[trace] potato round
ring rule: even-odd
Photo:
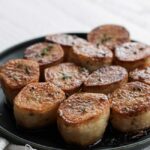
[[[128,70],[132,70],[138,67],[143,67],[147,66],[149,62],[148,62],[150,58],[150,46],[146,45],[142,43],[134,42],[127,42],[129,43],[125,43],[120,46],[116,47],[115,52],[115,64],[125,67]]]
[[[98,48],[94,47],[96,46],[88,45],[81,45],[83,46],[79,45],[81,46],[74,46],[71,52],[70,51],[69,61],[73,62],[84,67],[85,67],[91,71],[93,71],[99,68],[104,65],[110,65],[112,61],[113,57],[112,51],[107,48],[103,46],[102,46]]]
[[[125,27],[118,25],[109,24],[107,25],[102,25],[92,30],[88,35],[88,41],[98,46],[100,45],[104,45],[112,50],[116,47],[115,46],[119,45],[123,43],[128,42],[130,41],[130,37],[129,33]]]
[[[71,96],[61,104],[58,110],[58,115],[57,120],[58,128],[62,136],[66,142],[75,144],[83,146],[86,146],[93,143],[102,138],[104,132],[108,122],[110,111],[110,103],[106,95],[102,94],[92,93],[76,93]]]
[[[40,42],[42,43],[37,43],[30,46],[26,48],[25,52],[24,53],[24,58],[34,60],[38,62],[40,66],[41,77],[43,80],[44,74],[44,69],[51,66],[58,64],[62,62],[64,57],[64,53],[63,50],[60,45],[56,44],[49,43],[45,42]]]
[[[0,67],[0,82],[6,97],[9,100],[8,103],[13,104],[13,100],[14,98],[23,87],[30,83],[34,82],[38,82],[39,80],[39,65],[36,61],[21,59],[13,59],[15,60],[10,60],[4,64]]]
[[[136,81],[137,82],[132,82],[128,83],[124,86],[123,86],[119,89],[113,93],[111,99],[112,99],[112,103],[111,114],[110,119],[113,126],[115,128],[122,132],[137,132],[140,130],[142,130],[150,127],[150,85],[140,82]]]
[[[89,44],[86,40],[76,36],[65,34],[52,34],[47,36],[46,35],[46,40],[50,42],[56,43],[61,45],[64,51],[65,57],[65,61],[68,61],[69,54],[72,48],[72,46],[76,45],[80,45]]]
[[[23,88],[15,98],[14,103],[14,113],[17,124],[23,127],[28,128],[37,128],[45,126],[56,121],[56,116],[58,107],[61,101],[62,102],[65,98],[65,93],[59,88],[52,84],[48,82],[42,82],[40,83],[32,83]]]
[[[95,71],[91,74],[89,76],[85,82],[84,83],[83,90],[87,92],[101,93],[105,93],[106,94],[110,93],[124,85],[128,80],[128,74],[125,68],[118,66],[104,66],[106,67],[101,67],[101,68]]]
[[[130,81],[138,81],[146,83],[150,85],[150,67],[146,67],[144,68],[137,68],[129,73],[129,77]]]
[[[89,74],[88,70],[82,67],[78,66],[73,63],[63,63],[58,65],[45,69],[45,81],[46,81],[50,82],[54,84],[60,88],[68,95],[69,95],[79,90],[83,82],[85,81]]]

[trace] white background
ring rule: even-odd
[[[43,35],[50,33],[61,32],[85,32],[89,31],[94,27],[102,24],[109,23],[114,23],[123,25],[128,28],[130,32],[133,39],[143,41],[141,42],[150,43],[150,0],[0,0],[0,51],[13,45],[26,40]]]

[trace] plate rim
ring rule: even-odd
[[[16,143],[27,144],[28,144],[35,148],[39,148],[45,150],[64,150],[61,148],[56,148],[49,146],[42,145],[35,142],[30,141],[19,136],[11,132],[0,125],[0,132],[5,136],[9,138],[14,141],[16,141]],[[0,58],[4,57],[6,55],[11,51],[19,48],[20,47],[25,47],[23,46],[31,43],[32,45],[35,42],[40,42],[44,40],[46,35],[44,36],[43,36],[32,38],[28,40],[24,41],[9,47],[5,49],[0,52]],[[129,149],[138,147],[143,145],[149,142],[150,144],[150,137],[149,137],[145,139],[141,139],[140,141],[132,143],[125,145],[120,146],[111,148],[112,147],[104,148],[95,148],[95,150],[124,150],[128,148],[129,148]],[[73,32],[71,33],[61,33],[59,34],[63,34],[78,35],[76,36],[80,35],[84,35],[83,36],[87,35],[87,32]]]

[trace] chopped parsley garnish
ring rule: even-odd
[[[101,40],[102,45],[103,44],[106,43],[106,42],[111,40],[113,38],[106,34],[103,34],[103,36]]]
[[[100,78],[98,78],[98,81],[102,82],[103,80]]]
[[[53,47],[52,45],[48,45],[47,47],[42,50],[41,56],[44,56],[49,54],[49,50]]]
[[[15,66],[18,68],[22,69],[23,68],[23,64],[19,63]]]
[[[86,113],[87,111],[85,107],[81,108],[82,113]]]
[[[79,71],[82,72],[86,72],[86,68],[82,67],[80,67]]]
[[[133,91],[137,91],[141,92],[143,90],[141,88],[137,86],[138,87],[133,87]]]
[[[15,75],[13,75],[12,78],[16,81],[18,81],[19,77]]]
[[[25,70],[26,74],[30,75],[30,69],[27,65],[25,68]]]
[[[17,66],[16,67],[20,69],[22,69],[26,72],[25,73],[29,75],[30,74],[30,70],[29,66],[24,65],[26,64],[19,64],[21,63],[17,64]],[[15,81],[17,78],[18,77],[14,77]]]
[[[71,78],[71,76],[62,72],[61,75],[62,73],[62,79],[65,80]]]
[[[35,89],[36,88],[32,87],[29,89],[32,94],[35,90]]]
[[[40,54],[36,54],[35,57],[38,58],[42,56]]]
[[[49,48],[47,47],[46,49],[45,47],[42,51],[41,55],[44,56],[48,54]]]

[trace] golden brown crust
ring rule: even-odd
[[[98,46],[99,45],[104,45],[113,50],[115,47],[116,46],[126,42],[129,42],[130,41],[130,37],[129,33],[126,28],[125,28],[122,26],[110,24],[106,25],[103,25],[96,28],[91,31],[88,35],[88,41]]]
[[[24,87],[27,84],[31,82],[38,82],[39,78],[39,66],[37,62],[31,60],[19,59],[14,59],[9,61],[3,65],[1,66],[0,71],[0,80],[4,80],[3,81],[6,85],[12,89],[16,89]]]
[[[10,60],[4,64],[0,67],[0,79],[1,85],[5,94],[7,99],[12,103],[12,101],[17,94],[23,87],[29,83],[36,82],[40,81],[39,80],[39,64],[35,61],[31,60],[19,59],[13,59],[15,60]]]
[[[51,34],[53,35],[48,35],[46,38],[46,40],[53,43],[60,44],[64,51],[64,61],[68,62],[68,57],[70,57],[70,51],[71,51],[73,46],[76,45],[87,45],[91,43],[88,43],[85,39],[79,38],[79,37],[66,34]]]
[[[130,81],[138,81],[143,82],[150,85],[150,67],[146,67],[144,68],[137,68],[129,73],[129,77]]]
[[[69,59],[69,61],[72,61],[79,65],[83,66],[84,67],[85,67],[91,71],[95,70],[102,66],[103,65],[107,65],[111,64],[113,56],[112,51],[107,48],[103,46],[102,46],[98,48],[95,47],[91,45],[82,45],[78,46],[74,46],[71,52]]]
[[[127,82],[128,78],[128,74],[125,68],[118,66],[104,66],[106,67],[101,67],[101,68],[95,71],[91,74],[89,76],[85,82],[84,81],[84,85],[83,90],[89,92],[94,92],[108,93],[112,92],[118,88],[119,88]]]
[[[45,80],[50,82],[54,84],[60,88],[68,94],[71,94],[78,90],[82,84],[86,79],[89,74],[88,70],[82,67],[78,66],[73,63],[63,63],[58,65],[45,69]]]
[[[33,83],[29,84],[21,90],[17,96],[16,97],[14,101],[15,108],[16,107],[18,107],[22,109],[23,110],[31,111],[39,113],[44,113],[48,111],[49,111],[50,108],[54,106],[52,105],[58,104],[64,100],[65,98],[65,93],[60,89],[54,85],[48,82],[42,82],[40,83]]]
[[[25,51],[24,56],[24,58],[34,60],[38,62],[40,66],[40,70],[41,68],[42,70],[46,68],[59,63],[63,61],[64,54],[63,50],[60,45],[56,44],[54,44],[45,42],[41,43],[43,42],[39,43],[37,43],[33,45],[28,47]]]
[[[95,118],[104,112],[106,108],[109,108],[110,104],[106,95],[102,94],[92,93],[76,93],[71,96],[62,103],[61,104],[58,110],[58,117],[59,117],[65,121],[65,124],[76,125],[87,122],[88,121]]]
[[[112,112],[120,115],[129,116],[135,116],[139,114],[140,113],[146,112],[150,110],[150,86],[147,84],[141,83],[143,82],[132,82],[128,83],[124,86],[123,86],[112,94],[111,98],[112,100]]]
[[[127,42],[129,43],[125,43],[120,46],[116,47],[115,52],[115,63],[118,65],[120,65],[128,69],[128,70],[132,70],[138,67],[142,66],[142,67],[147,65],[149,57],[150,57],[150,47],[144,44],[136,42]]]
[[[37,128],[45,126],[55,122],[56,121],[57,111],[58,108],[60,103],[65,99],[65,93],[60,89],[54,85],[50,83],[43,82],[40,83],[32,83],[23,88],[15,98],[14,102],[14,106],[13,108],[16,121],[17,124],[23,127],[28,128]]]

